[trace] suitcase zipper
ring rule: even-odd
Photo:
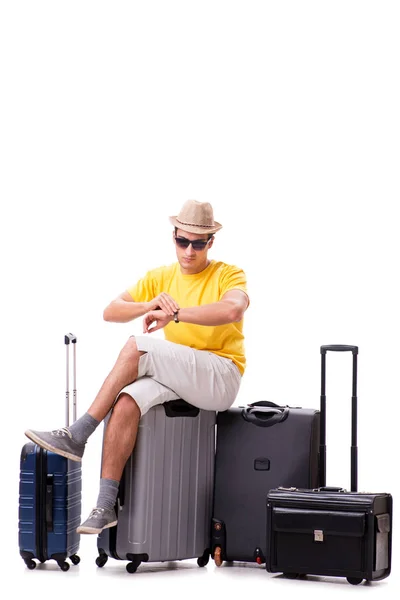
[[[47,559],[47,546],[46,542],[47,538],[46,525],[46,508],[45,504],[46,500],[47,463],[47,451],[36,445],[36,530],[36,553],[37,557],[41,562],[45,562]]]

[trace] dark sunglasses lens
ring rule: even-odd
[[[192,246],[194,250],[203,250],[205,247],[207,243],[207,241],[203,241],[199,240],[198,241],[194,241],[192,242]]]
[[[189,245],[190,241],[184,238],[175,237],[176,244],[181,248],[187,248]]]
[[[208,242],[209,241],[199,240],[195,240],[191,242],[192,246],[195,251],[203,250],[206,246]],[[175,240],[177,244],[180,248],[187,248],[191,241],[185,238],[175,237]]]

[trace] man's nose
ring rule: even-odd
[[[192,246],[192,244],[188,244],[190,245],[186,248],[185,253],[187,256],[191,256],[195,254],[195,252]]]

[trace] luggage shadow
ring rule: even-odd
[[[317,582],[321,584],[335,584],[344,585],[352,587],[350,585],[345,577],[336,577],[322,576],[303,574],[295,578],[288,577],[283,574],[278,574],[266,573],[271,579],[280,580],[284,580],[288,582],[292,582],[295,584],[299,582],[312,583],[312,585],[316,585]],[[360,585],[370,587],[372,582],[364,580]]]
[[[136,572],[134,573],[128,573],[126,570],[126,564],[109,564],[109,563],[102,568],[97,568],[97,572],[98,576],[105,576],[108,574],[114,577],[135,577],[158,573],[165,575],[172,574],[177,572],[184,573],[189,573],[193,576],[193,572],[197,572],[202,575],[207,573],[207,569],[199,567],[197,564],[190,564],[178,561],[166,561],[161,563],[141,563]]]

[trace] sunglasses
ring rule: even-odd
[[[191,243],[193,250],[198,251],[204,250],[211,238],[210,238],[206,240],[190,240],[184,237],[179,237],[175,236],[175,241],[178,247],[187,249]]]

